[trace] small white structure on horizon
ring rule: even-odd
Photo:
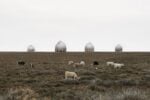
[[[119,44],[115,47],[115,52],[122,52],[123,50],[122,46]]]
[[[55,47],[55,52],[66,52],[67,49],[65,43],[61,41],[58,41]]]
[[[94,52],[94,47],[92,43],[90,42],[88,42],[85,46],[85,52]]]
[[[35,52],[35,49],[33,45],[29,45],[27,49],[27,52]]]

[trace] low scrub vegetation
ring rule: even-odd
[[[78,91],[70,89],[69,89],[55,93],[53,96],[42,96],[39,94],[35,92],[35,91],[28,87],[20,87],[10,88],[6,94],[2,96],[0,96],[0,100],[72,100],[70,99],[75,100],[149,100],[150,97],[149,92],[150,92],[149,90],[145,90],[137,88],[125,88],[113,90],[114,89],[107,89],[103,87],[95,87],[94,85],[89,87],[90,89],[91,90],[86,90]]]
[[[0,100],[149,100],[150,96],[150,69],[149,64],[150,60],[150,56],[146,54],[134,55],[123,54],[118,55],[114,54],[113,56],[108,54],[102,54],[98,56],[93,56],[94,54],[85,57],[85,60],[87,59],[85,66],[80,67],[76,68],[72,66],[67,65],[68,60],[74,60],[78,63],[79,58],[84,58],[84,57],[79,55],[75,56],[73,54],[72,59],[64,54],[66,56],[57,55],[59,56],[46,54],[45,56],[35,55],[31,54],[27,56],[25,55],[21,55],[21,58],[26,61],[27,60],[28,62],[33,61],[34,67],[32,68],[27,64],[21,66],[16,64],[16,58],[19,59],[18,56],[5,56],[5,58],[0,64]],[[113,66],[107,66],[106,63],[108,61],[121,62],[125,63],[125,67],[118,69],[114,69]],[[75,80],[71,78],[65,79],[65,71],[69,71],[76,72],[80,78],[79,80]],[[93,62],[93,58],[94,59],[99,62],[99,65],[94,66],[89,64]],[[3,59],[3,54],[0,58]]]

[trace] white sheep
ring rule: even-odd
[[[119,69],[123,67],[124,66],[126,66],[122,63],[114,63],[114,67],[115,69],[119,68]]]
[[[79,78],[75,72],[65,71],[65,79],[72,78],[75,80],[77,79],[78,81]]]
[[[84,61],[80,61],[80,66],[85,66],[85,62]]]
[[[73,64],[73,67],[78,67],[85,66],[85,62],[84,61],[80,61],[80,63],[78,62]]]
[[[114,62],[106,62],[107,66],[113,66],[114,64]]]
[[[74,62],[72,61],[68,61],[68,65],[72,65]]]

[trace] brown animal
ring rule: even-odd
[[[74,62],[73,67],[77,68],[75,67],[80,67],[82,65],[79,63],[75,63]]]

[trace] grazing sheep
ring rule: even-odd
[[[65,79],[72,78],[75,80],[77,79],[78,81],[79,78],[75,72],[65,71]]]
[[[80,67],[81,66],[80,63],[75,63],[74,62],[73,67],[77,68],[75,67]]]
[[[124,64],[120,63],[114,63],[114,67],[115,69],[119,68],[120,70],[121,67],[126,66]]]
[[[114,62],[107,62],[107,64],[106,62],[107,66],[113,66],[114,64]]]
[[[85,62],[84,61],[80,61],[80,66],[85,66]]]
[[[84,61],[80,61],[80,63],[78,63],[78,62],[73,64],[73,67],[78,67],[85,66],[85,62]]]
[[[74,62],[72,61],[68,61],[68,65],[72,65]]]

